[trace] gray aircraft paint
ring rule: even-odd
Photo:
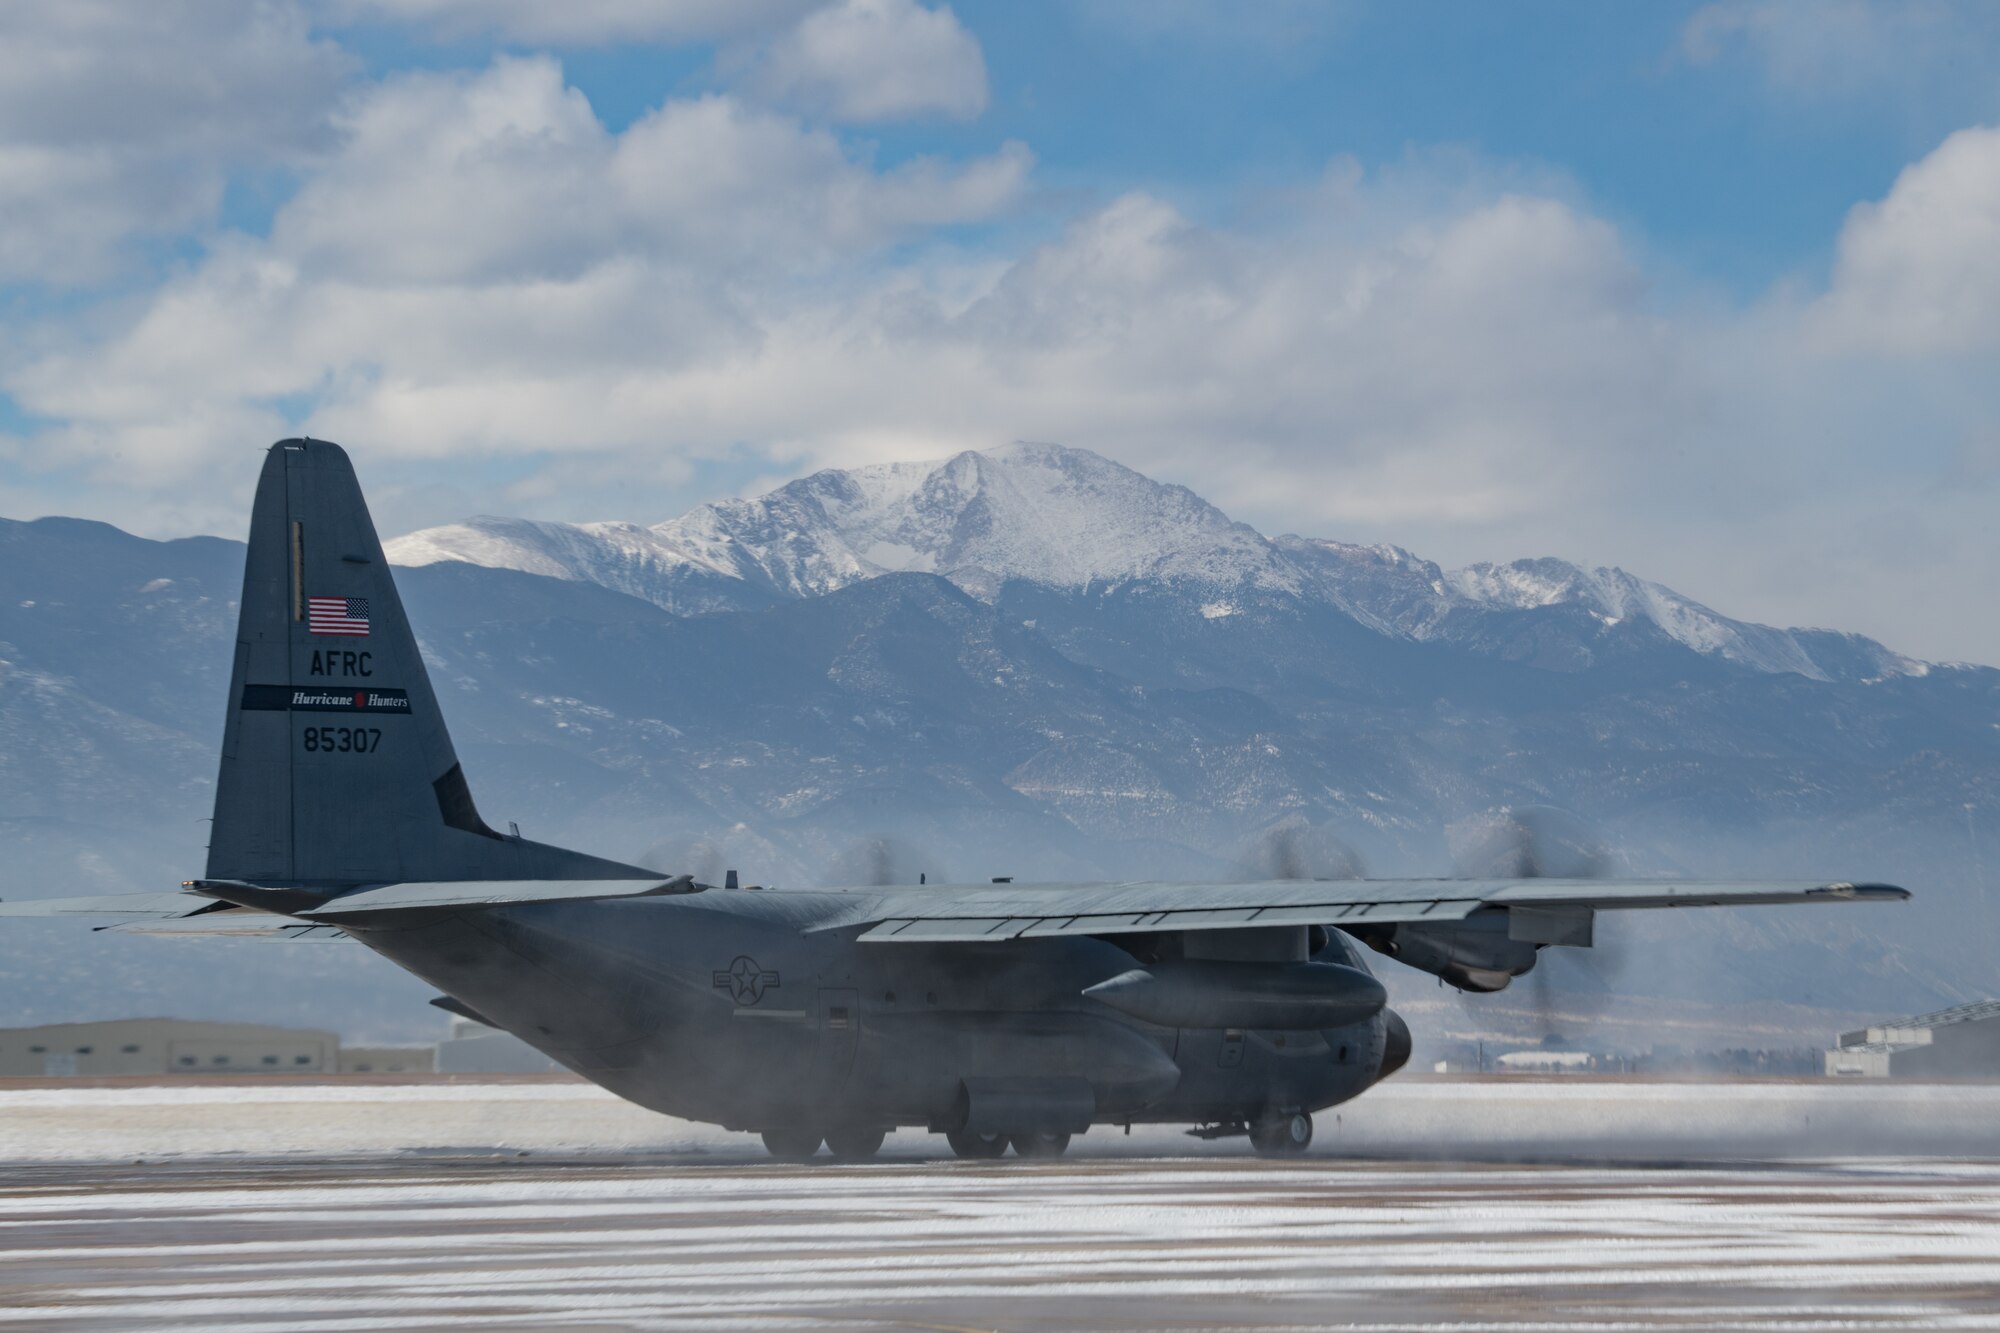
[[[647,870],[496,834],[477,813],[350,462],[337,445],[287,440],[268,452],[254,501],[206,879],[306,887],[349,887],[357,883],[485,879],[658,879]],[[314,634],[307,610],[311,598],[351,599],[366,606],[366,634]]]
[[[310,935],[353,938],[437,987],[441,1006],[496,1024],[613,1092],[662,1112],[737,1128],[785,1132],[924,1125],[949,1132],[1062,1135],[1108,1121],[1268,1127],[1355,1096],[1406,1060],[1410,1042],[1354,940],[1471,988],[1495,988],[1531,966],[1540,946],[1587,943],[1595,910],[1739,904],[1880,901],[1908,896],[1892,886],[1817,882],[1615,883],[1596,880],[1341,881],[1244,884],[979,885],[785,892],[719,888],[495,832],[479,817],[348,458],[332,443],[288,439],[268,452],[254,505],[207,875],[185,895],[138,895],[125,912],[166,933]],[[0,905],[0,916],[104,909],[28,903]],[[1251,1022],[1336,1022],[1274,1030]]]

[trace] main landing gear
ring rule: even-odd
[[[957,1156],[969,1159],[997,1159],[1004,1156],[1009,1145],[1007,1137],[997,1132],[980,1133],[962,1129],[946,1132],[947,1142]]]
[[[1294,1112],[1270,1117],[1252,1122],[1247,1130],[1253,1148],[1258,1155],[1268,1157],[1285,1157],[1302,1155],[1310,1145],[1313,1135],[1312,1117],[1307,1112]]]
[[[835,1161],[853,1162],[869,1160],[877,1155],[886,1137],[884,1129],[861,1126],[850,1126],[831,1129],[826,1136],[826,1144]]]
[[[1066,1152],[1072,1137],[1069,1133],[1039,1132],[1012,1136],[1011,1142],[1017,1156],[1023,1158],[1054,1158],[1062,1156]]]
[[[1072,1137],[1070,1133],[1040,1132],[1007,1135],[997,1132],[976,1133],[968,1130],[947,1131],[947,1142],[958,1157],[975,1160],[994,1160],[1003,1157],[1011,1145],[1017,1157],[1025,1159],[1052,1159],[1065,1154]]]
[[[824,1137],[819,1131],[788,1127],[767,1130],[762,1133],[762,1140],[772,1157],[782,1161],[802,1162],[811,1159],[817,1152]]]

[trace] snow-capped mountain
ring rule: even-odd
[[[986,602],[1012,580],[1063,590],[1157,582],[1199,596],[1209,615],[1228,614],[1234,592],[1275,593],[1329,603],[1379,633],[1417,641],[1444,639],[1557,669],[1577,669],[1595,659],[1595,644],[1645,626],[1694,651],[1762,671],[1828,679],[1870,679],[1921,672],[1927,667],[1859,636],[1771,628],[1732,619],[1665,587],[1614,568],[1587,569],[1548,557],[1446,570],[1403,549],[1292,536],[1268,539],[1186,489],[1151,479],[1087,450],[1042,444],[1017,444],[942,460],[821,471],[757,498],[713,502],[650,528],[622,521],[573,525],[488,517],[418,532],[388,542],[389,559],[406,567],[456,561],[599,584],[680,614],[752,607],[783,599],[818,596],[894,571],[934,572]],[[1515,613],[1569,612],[1560,626],[1545,617],[1524,638]]]
[[[964,452],[941,462],[899,463],[815,473],[755,499],[714,502],[647,529],[629,523],[553,524],[487,517],[410,534],[386,544],[392,562],[411,566],[454,560],[596,583],[644,598],[677,613],[708,609],[707,599],[813,597],[889,572],[935,572],[983,599],[1011,578],[1067,589],[1143,578],[1219,587],[1243,584],[1297,590],[1299,578],[1268,541],[1184,488],[1159,483],[1088,451],[1049,445],[1018,444],[986,452]]]
[[[1561,646],[1569,652],[1567,663],[1544,632],[1534,643],[1543,665],[1560,669],[1588,664],[1590,639],[1610,638],[1622,627],[1647,626],[1686,648],[1767,673],[1794,673],[1818,680],[1868,680],[1927,673],[1931,664],[1905,657],[1864,636],[1821,630],[1780,629],[1731,619],[1671,589],[1610,566],[1588,569],[1554,558],[1522,559],[1503,564],[1481,562],[1451,572],[1394,545],[1363,546],[1287,535],[1276,544],[1309,575],[1320,594],[1374,629],[1420,641],[1441,639],[1477,646],[1483,641],[1500,653],[1525,643],[1505,628],[1507,614],[1562,609],[1585,617]]]

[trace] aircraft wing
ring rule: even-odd
[[[1209,883],[1140,882],[1084,884],[935,886],[876,891],[852,911],[816,927],[821,930],[864,925],[861,941],[926,943],[999,941],[1022,938],[1251,928],[1284,925],[1354,926],[1397,923],[1459,921],[1481,911],[1564,913],[1711,906],[1901,901],[1910,893],[1893,885],[1831,881],[1459,880],[1426,879]]]

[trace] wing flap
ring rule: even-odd
[[[1591,911],[1905,900],[1909,892],[1894,885],[1827,881],[1632,881],[1535,879],[1482,881],[1450,880],[1277,881],[1264,883],[1125,883],[1096,885],[944,886],[876,891],[862,900],[868,905],[815,928],[867,927],[858,938],[864,942],[959,943],[1068,936],[1235,929],[1308,924],[1349,926],[1462,920],[1478,912],[1523,910],[1523,916],[1580,915]]]

